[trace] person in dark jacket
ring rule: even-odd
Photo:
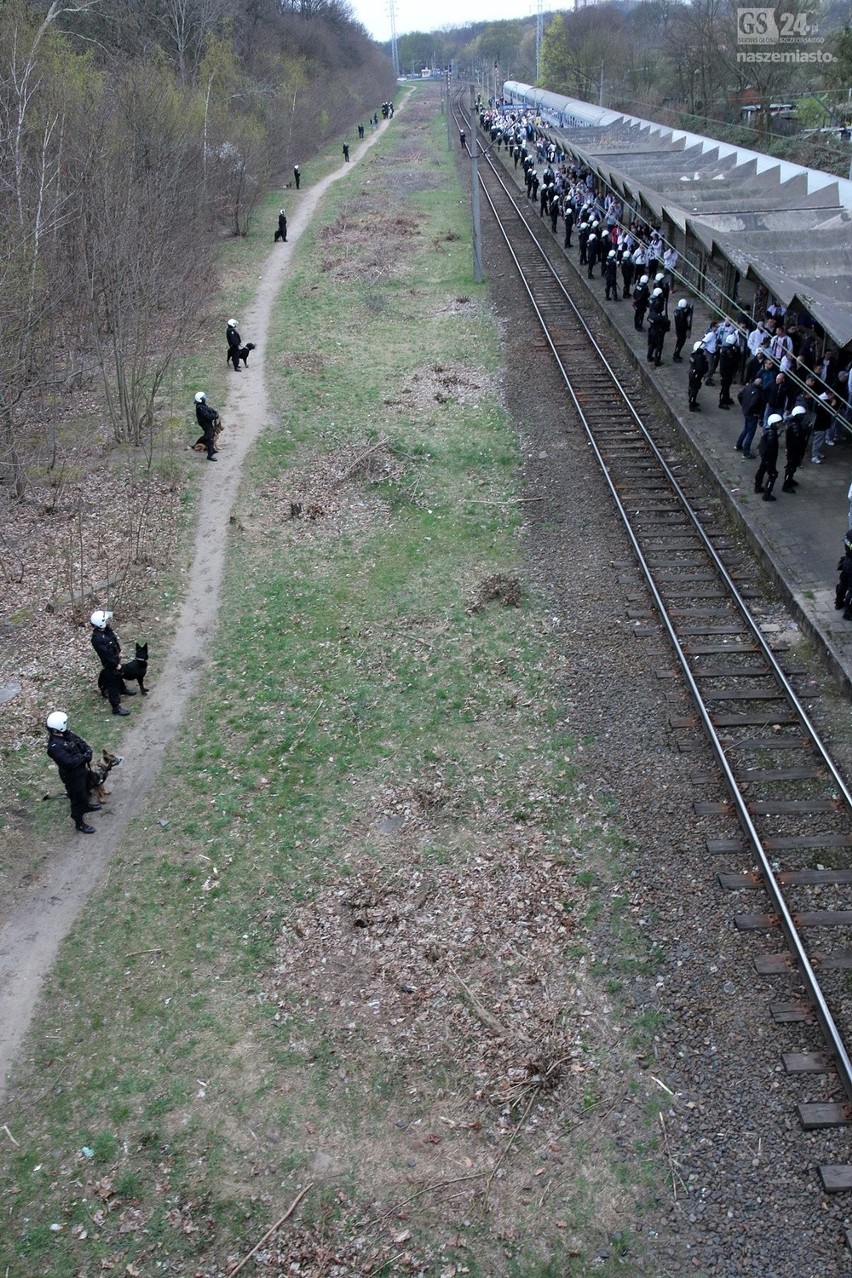
[[[218,450],[215,446],[216,430],[219,420],[219,415],[216,409],[207,403],[205,392],[198,392],[195,396],[195,409],[197,421],[203,432],[202,438],[196,443],[201,443],[207,448],[207,461],[215,461]]]
[[[295,186],[297,190],[300,188],[301,175],[300,168],[298,164],[293,166],[293,172],[294,176]]]
[[[108,698],[114,714],[125,716],[131,712],[121,706],[120,700],[122,695],[132,696],[136,694],[134,689],[127,688],[121,675],[121,652],[120,639],[110,625],[113,612],[97,610],[91,614],[90,623],[92,627],[91,642],[101,662],[102,670],[98,683],[103,694]]]
[[[761,376],[756,376],[752,381],[742,388],[737,397],[743,413],[743,426],[734,447],[736,451],[741,451],[744,458],[752,459],[751,446],[758,425],[763,413],[764,403],[764,391]]]
[[[779,413],[771,413],[765,422],[758,450],[761,458],[759,466],[755,475],[754,492],[762,495],[764,501],[776,501],[772,491],[778,475],[777,466],[779,447],[779,430],[783,419]]]
[[[101,804],[90,802],[88,784],[88,766],[92,758],[92,751],[88,743],[68,730],[68,715],[61,711],[54,711],[47,717],[46,724],[49,734],[47,753],[56,765],[70,802],[72,818],[78,831],[85,834],[92,834],[96,830],[85,822],[85,815],[100,810]]]
[[[719,360],[720,386],[719,407],[726,410],[731,408],[734,402],[730,393],[732,383],[738,369],[740,360],[739,343],[736,334],[730,334],[723,342]]]
[[[563,209],[563,214],[565,226],[564,248],[570,248],[573,228],[575,219],[575,213],[570,201],[566,200]]]
[[[634,313],[634,329],[643,332],[645,315],[650,301],[650,291],[647,275],[642,275],[633,291]]]
[[[610,250],[605,261],[603,270],[605,281],[605,296],[606,300],[619,300],[618,279],[618,264],[616,254],[614,250]]]
[[[588,238],[586,251],[587,255],[587,278],[594,278],[594,269],[599,257],[599,239],[596,232],[591,232]]]
[[[581,222],[578,231],[578,242],[579,262],[581,266],[587,264],[587,248],[590,229],[587,222]]]
[[[623,251],[620,264],[622,277],[622,296],[626,299],[630,298],[634,268],[631,253],[627,250]]]
[[[647,345],[647,361],[653,363],[655,367],[659,367],[661,363],[664,339],[671,326],[670,321],[662,309],[655,307],[653,311],[649,313]]]
[[[794,494],[799,483],[794,478],[796,472],[803,462],[807,449],[813,418],[803,403],[794,406],[786,420],[785,438],[786,458],[784,478],[782,490],[787,493]]]
[[[838,610],[843,609],[843,617],[847,620],[852,620],[852,551],[847,544],[844,555],[838,564],[839,579],[837,584],[834,607]]]
[[[703,343],[699,341],[694,344],[692,353],[689,360],[688,377],[688,398],[690,411],[701,411],[698,402],[698,395],[709,367],[709,363]]]
[[[226,330],[226,338],[228,347],[227,362],[232,363],[234,371],[240,371],[239,366],[241,356],[240,352],[242,345],[241,338],[237,328],[237,319],[231,318],[228,322]]]
[[[672,358],[674,362],[682,362],[681,352],[686,342],[692,327],[693,307],[686,298],[682,298],[678,302],[674,312],[674,321],[676,342]]]
[[[274,237],[274,242],[280,241],[286,244],[287,240],[287,219],[283,208],[279,211],[278,220],[278,228]]]

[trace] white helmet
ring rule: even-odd
[[[651,296],[654,298],[662,296],[662,289],[658,287],[652,291]]]
[[[729,346],[733,346],[737,344],[738,340],[738,337],[736,333],[732,333],[727,336],[725,340],[725,344]]]
[[[90,624],[94,627],[101,630],[105,629],[108,623],[114,614],[110,611],[101,610],[97,610],[91,614],[90,620]]]
[[[616,254],[615,250],[610,250],[608,254],[608,258],[613,258],[617,255]]]
[[[236,328],[237,324],[237,320],[233,318],[231,318],[228,322],[228,326]]]
[[[195,403],[203,403],[206,399],[206,394],[203,392],[197,392],[194,397]]]
[[[640,278],[639,284],[644,284],[648,283],[648,278],[647,274],[643,274]]]
[[[767,426],[776,426],[782,422],[782,418],[780,414],[775,413],[770,415],[767,419]]]
[[[800,416],[806,414],[808,410],[804,405],[800,405],[796,404],[791,411],[791,416]]]
[[[658,273],[655,277],[655,282],[662,282],[664,279],[664,274],[662,273]]]
[[[282,207],[279,211],[280,215],[284,215],[285,213],[285,211]]]
[[[703,342],[699,340],[699,341],[695,342],[693,346],[693,352],[697,352],[699,350],[703,348]]]
[[[68,715],[62,711],[53,711],[47,717],[46,722],[46,726],[50,731],[62,733],[66,731],[68,722]]]
[[[685,309],[688,305],[688,300],[685,298],[683,298],[678,301],[677,305],[677,309]]]

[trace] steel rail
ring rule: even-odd
[[[760,834],[755,825],[680,640],[666,604],[659,591],[651,568],[643,551],[594,434],[594,430],[579,401],[541,309],[514,248],[510,236],[481,175],[482,190],[516,268],[615,503],[709,739],[743,829],[760,864],[763,882],[776,913],[784,936],[795,961],[847,1097],[852,1105],[852,1062],[782,892]],[[635,423],[645,439],[726,586],[744,622],[758,644],[772,672],[843,797],[848,811],[852,812],[852,795],[789,681],[678,482],[620,384],[615,373],[520,210],[513,195],[489,158],[489,167],[511,203],[521,224],[606,370]]]

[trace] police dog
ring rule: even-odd
[[[247,343],[246,345],[235,349],[229,349],[226,359],[226,363],[233,363],[235,370],[239,369],[240,359],[247,366],[248,357],[250,352],[256,348],[255,343]]]
[[[147,672],[148,664],[148,644],[140,645],[136,643],[135,648],[135,659],[123,662],[118,671],[119,677],[123,680],[137,681],[142,695],[147,695],[148,690],[144,685],[144,678]],[[98,686],[103,699],[107,696],[105,681],[106,671],[102,669],[98,676]]]
[[[96,766],[90,763],[87,773],[87,789],[90,796],[94,796],[98,802],[103,802],[110,795],[111,791],[107,790],[105,784],[107,778],[112,769],[122,764],[123,756],[116,756],[104,748],[101,759]]]

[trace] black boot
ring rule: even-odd
[[[95,812],[101,810],[102,806],[99,802],[95,802],[87,805],[86,812]]]
[[[96,832],[95,828],[85,823],[85,822],[81,820],[76,823],[76,831],[86,834],[92,834]]]
[[[129,710],[120,706],[116,706],[118,707],[113,707],[113,714],[120,716],[128,716],[131,712]]]

